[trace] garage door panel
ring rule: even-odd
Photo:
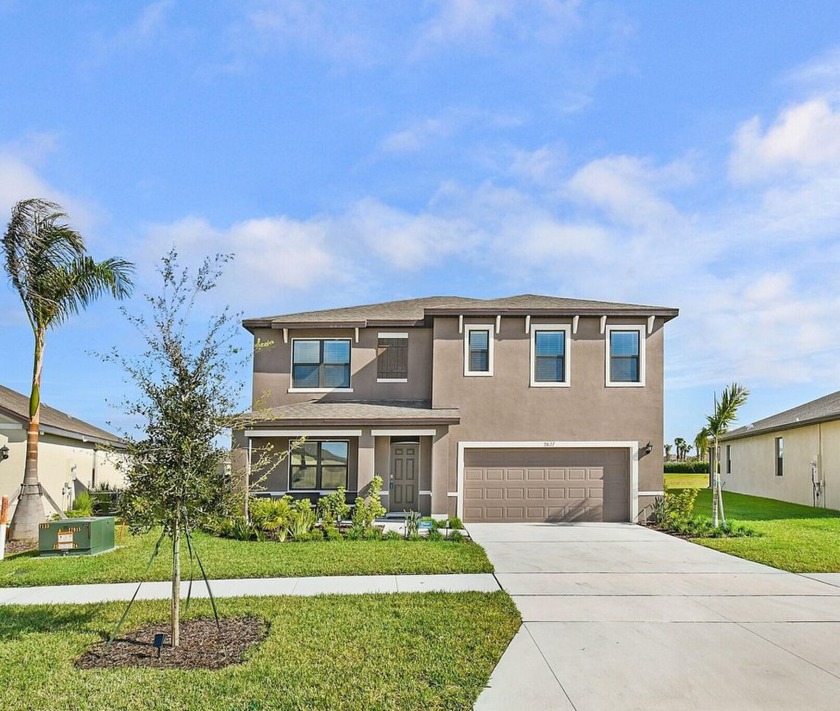
[[[465,452],[465,521],[626,521],[629,517],[629,465],[627,449],[519,449],[470,449]]]

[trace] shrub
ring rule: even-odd
[[[405,514],[404,528],[405,538],[409,539],[413,539],[419,536],[419,526],[421,518],[421,513],[414,511],[406,511]]]
[[[463,524],[460,518],[456,517],[449,517],[439,520],[433,520],[433,529],[437,530],[444,529],[450,529],[459,530],[463,529]]]
[[[699,490],[691,488],[685,489],[666,490],[665,494],[665,509],[666,519],[673,521],[685,521],[690,519],[693,513],[694,504],[696,500]]]
[[[401,540],[402,538],[398,532],[394,530],[390,530],[382,535],[382,540],[390,541],[397,540]]]
[[[309,499],[300,499],[293,504],[289,516],[289,530],[294,540],[309,540],[309,538],[302,538],[310,534],[316,522],[316,514]]]
[[[317,513],[319,517],[324,525],[337,524],[348,518],[350,507],[346,502],[346,491],[344,487],[339,487],[335,492],[325,495],[318,500],[317,507]]]
[[[709,470],[709,462],[703,461],[670,461],[664,463],[664,471],[666,474],[671,473],[708,474]]]
[[[464,539],[463,535],[459,530],[455,529],[450,531],[446,538],[446,540],[453,542],[460,542]]]
[[[323,526],[322,531],[323,536],[325,540],[332,541],[340,541],[344,539],[336,525],[335,524]]]
[[[427,539],[430,541],[438,541],[443,540],[444,536],[438,530],[432,529],[428,534]]]
[[[382,484],[382,478],[377,475],[374,476],[369,488],[369,493],[367,497],[358,497],[353,511],[352,518],[353,527],[365,531],[371,529],[375,519],[382,516],[386,513],[386,509],[382,505],[380,499],[380,492]]]
[[[281,498],[274,499],[263,497],[249,499],[249,512],[254,528],[261,532],[275,536],[281,541],[286,541],[291,523],[292,505],[292,497],[287,495]]]
[[[94,497],[87,491],[81,491],[74,500],[71,510],[67,512],[68,517],[73,518],[81,518],[93,516],[94,502]]]

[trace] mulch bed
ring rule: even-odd
[[[218,629],[214,619],[194,619],[181,622],[179,647],[173,649],[170,645],[170,627],[168,622],[158,623],[137,629],[115,640],[106,653],[106,640],[96,644],[76,661],[76,667],[84,669],[126,667],[173,668],[180,669],[218,669],[242,662],[247,651],[264,639],[268,632],[268,623],[257,617],[220,618]],[[151,644],[157,633],[164,633],[166,637],[158,658],[158,650]]]
[[[5,547],[5,555],[9,556],[30,551],[33,551],[37,549],[37,542],[33,541],[7,541]]]

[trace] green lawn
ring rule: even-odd
[[[682,474],[684,473],[670,474],[666,473],[664,477],[665,488],[707,488],[709,483],[709,478],[708,474]]]
[[[0,686],[5,709],[112,709],[146,711],[153,709],[205,710],[330,709],[470,709],[521,622],[512,600],[504,593],[446,593],[227,599],[221,602],[223,616],[256,615],[270,622],[269,636],[259,647],[251,649],[245,663],[214,671],[123,668],[108,670],[78,670],[73,662],[91,645],[109,633],[125,607],[123,603],[69,606],[0,606]],[[167,619],[168,601],[136,602],[124,630]],[[209,615],[205,601],[194,603],[191,615]]]
[[[473,543],[440,541],[351,541],[291,543],[240,541],[196,533],[194,537],[196,547],[210,578],[290,577],[336,575],[479,573],[494,572],[481,546]],[[156,539],[156,535],[134,536],[118,533],[118,550],[90,557],[40,558],[35,553],[21,554],[0,561],[0,587],[7,587],[83,583],[127,582],[143,580],[167,580],[171,574],[171,552],[163,546],[148,575],[144,573]],[[184,575],[188,574],[188,559],[183,551]]]
[[[821,509],[724,491],[724,504],[727,521],[744,524],[761,535],[754,537],[707,539],[692,539],[696,543],[743,558],[793,572],[840,572],[840,511]],[[695,515],[711,518],[711,490],[704,489],[699,492],[694,509]]]

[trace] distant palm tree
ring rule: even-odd
[[[673,445],[669,444],[664,444],[665,458],[666,461],[670,460],[671,451],[673,447]]]
[[[38,538],[38,526],[45,518],[38,473],[38,453],[40,410],[40,390],[46,330],[59,325],[78,312],[103,293],[108,292],[120,300],[131,293],[133,264],[118,258],[97,262],[87,255],[82,236],[63,222],[66,216],[57,204],[41,199],[28,199],[16,203],[2,243],[2,254],[10,280],[20,296],[34,335],[34,358],[24,476],[19,498],[11,524],[11,540],[29,540]]]
[[[694,446],[699,460],[705,460],[708,453],[709,445],[709,432],[708,427],[704,426],[697,434],[694,441]]]
[[[686,442],[684,438],[678,437],[674,439],[674,443],[676,454],[676,460],[680,461],[684,460],[685,456],[685,448]]]
[[[725,515],[723,506],[718,457],[718,440],[736,420],[738,410],[746,401],[749,395],[748,388],[734,382],[725,388],[719,401],[715,393],[715,405],[713,413],[707,416],[707,429],[713,440],[713,452],[715,456],[715,464],[713,476],[713,523],[716,528],[719,523],[719,518],[725,523]]]

